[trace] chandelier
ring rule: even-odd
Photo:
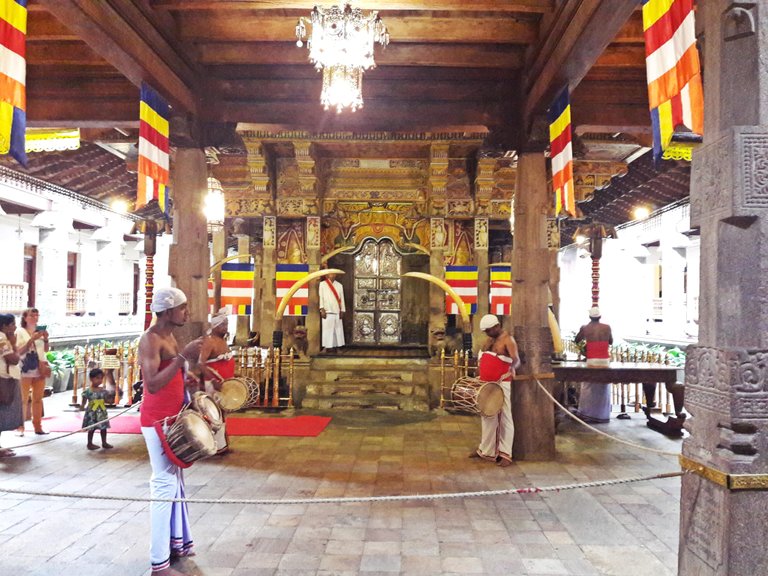
[[[326,110],[334,106],[339,114],[345,108],[350,108],[353,112],[363,106],[362,91],[362,72],[375,66],[374,55],[374,45],[378,43],[385,47],[389,42],[389,34],[378,13],[374,11],[364,15],[360,9],[353,9],[348,2],[344,7],[334,6],[327,8],[314,7],[310,17],[311,33],[307,41],[310,62],[314,64],[316,69],[323,71],[323,86],[321,96],[321,102]],[[302,16],[296,26],[297,46],[303,47],[303,39],[307,36],[306,21]]]

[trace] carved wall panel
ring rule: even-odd
[[[288,220],[282,219],[278,222],[277,229],[277,261],[281,264],[302,264],[307,262],[304,232],[305,234],[305,224],[303,220]]]
[[[263,244],[264,248],[276,248],[277,228],[276,217],[272,216],[265,216],[263,220]]]
[[[446,231],[445,220],[442,218],[430,218],[430,247],[434,249],[442,249],[445,245],[447,236]]]
[[[270,199],[249,197],[235,198],[227,196],[225,199],[225,213],[227,217],[247,217],[260,216],[274,212],[274,205]]]
[[[472,265],[474,262],[474,224],[473,220],[454,220],[449,222],[449,239],[448,237],[449,249],[445,256],[446,265]]]
[[[308,216],[306,219],[306,245],[307,249],[319,249],[321,244],[320,217],[314,216]]]
[[[489,231],[487,218],[475,218],[474,223],[474,246],[475,250],[482,249],[487,250],[489,245],[488,238]]]

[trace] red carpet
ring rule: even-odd
[[[248,417],[230,416],[227,420],[227,433],[231,436],[274,436],[317,437],[331,421],[331,417],[310,416],[282,417]],[[52,432],[72,432],[78,430],[82,427],[82,413],[67,413],[60,416],[43,418],[44,428]],[[110,421],[111,427],[108,433],[127,434],[140,434],[139,414],[124,414]]]

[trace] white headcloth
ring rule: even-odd
[[[216,314],[212,316],[210,323],[210,327],[213,329],[221,325],[227,325],[228,321],[227,307],[222,307]]]
[[[171,309],[181,305],[187,302],[187,298],[183,291],[177,288],[172,287],[160,288],[154,292],[150,310],[156,313]]]

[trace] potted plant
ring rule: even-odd
[[[46,355],[46,359],[51,369],[51,375],[45,384],[53,387],[54,392],[62,392],[69,388],[74,366],[74,354],[70,351],[64,351],[50,350]]]

